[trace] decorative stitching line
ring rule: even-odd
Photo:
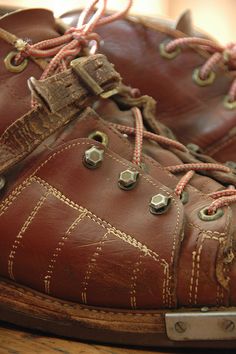
[[[8,260],[8,273],[11,279],[15,280],[14,274],[13,271],[14,262],[17,250],[22,241],[24,233],[32,222],[38,212],[44,203],[46,199],[50,192],[51,191],[47,191],[40,199],[37,203],[32,211],[24,223],[20,231],[16,237],[12,245],[12,248],[9,255]]]
[[[203,235],[203,236],[201,239],[200,244],[196,253],[196,259],[195,257],[196,263],[195,261],[194,267],[196,267],[196,275],[194,291],[194,302],[195,306],[197,303],[198,291],[200,272],[200,267],[201,255],[203,248],[204,243],[206,239],[214,240],[220,243],[224,242],[224,238],[218,238],[214,236]]]
[[[69,227],[58,243],[49,262],[48,269],[45,276],[44,277],[44,282],[45,292],[50,295],[50,287],[53,275],[53,272],[59,255],[62,251],[62,249],[65,243],[68,239],[72,232],[78,225],[82,219],[86,216],[86,210],[79,215]]]
[[[92,143],[88,142],[77,142],[68,145],[57,151],[48,157],[34,172],[29,178],[32,177],[44,166],[52,159],[57,155],[63,152],[64,151],[68,150],[73,147],[76,147],[80,145],[89,145]],[[167,291],[170,297],[171,292],[169,288],[167,290],[167,287],[169,287],[169,271],[168,266],[165,270],[164,274],[166,274],[165,290],[165,294],[163,296],[163,304],[165,304],[167,300],[165,298]],[[175,200],[175,196],[164,188],[155,184],[151,179],[144,175],[140,174],[141,175],[142,175],[145,180],[154,186],[155,186],[160,190],[162,190],[173,197],[173,200]],[[130,166],[130,164],[125,163],[122,161],[111,155],[107,152],[106,151],[106,155],[116,161],[125,166]],[[177,219],[176,230],[178,229],[178,221]],[[173,245],[172,252],[175,248],[175,246]],[[178,208],[178,204],[175,202]]]
[[[92,272],[95,270],[97,262],[97,258],[101,255],[102,251],[102,247],[107,239],[109,235],[109,229],[102,237],[95,251],[89,261],[88,264],[86,272],[85,271],[84,281],[82,282],[83,288],[81,295],[82,301],[85,304],[87,304],[87,293],[88,285],[92,275]]]
[[[143,254],[139,254],[139,258],[137,262],[135,263],[132,274],[131,279],[130,296],[130,301],[131,307],[132,309],[136,309],[137,307],[136,295],[136,291],[138,276],[140,273],[140,267],[142,263]]]
[[[30,178],[30,177],[28,178],[14,190],[13,191],[9,196],[9,197],[4,200],[0,205],[0,216],[2,216],[9,207],[14,201],[21,193],[25,188],[29,186],[32,182]]]

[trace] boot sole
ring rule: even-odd
[[[93,341],[101,343],[109,343],[121,345],[172,347],[236,348],[236,340],[222,340],[194,341],[190,340],[186,341],[176,341],[170,340],[167,334],[166,323],[166,314],[178,313],[178,311],[162,310],[152,311],[141,311],[98,308],[60,300],[38,292],[24,286],[18,285],[6,279],[0,278],[0,320],[24,327],[29,329],[40,330],[41,332],[87,341]],[[184,309],[186,313],[200,310],[199,309]],[[236,311],[236,308],[227,308],[227,312],[232,311]]]

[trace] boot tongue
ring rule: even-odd
[[[10,52],[15,50],[14,46],[8,43],[4,40],[0,38],[0,110],[1,114],[0,127],[0,135],[11,124],[31,109],[30,100],[30,92],[27,85],[28,78],[32,76],[39,78],[42,73],[42,69],[30,59],[26,68],[26,69],[19,73],[14,73],[7,70],[4,61],[5,58]],[[4,16],[0,20],[0,27],[19,38],[28,39],[33,43],[60,36],[56,29],[56,24],[52,12],[44,9],[31,9],[29,10],[20,10]]]
[[[0,27],[15,35],[20,38],[26,39],[30,39],[34,43],[47,39],[53,38],[58,36],[59,34],[56,29],[56,25],[55,20],[51,11],[44,9],[28,9],[26,10],[20,10],[6,15],[0,18]]]

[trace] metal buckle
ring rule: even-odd
[[[177,341],[187,341],[216,340],[236,340],[236,314],[235,307],[231,312],[228,308],[227,311],[211,311],[207,308],[202,308],[202,312],[182,312],[168,313],[165,315],[166,327],[167,335],[170,340]]]
[[[89,89],[91,89],[95,94],[100,96],[103,98],[108,98],[118,93],[118,91],[117,89],[113,89],[108,91],[104,91],[104,89],[99,85],[97,83],[81,65],[76,64],[76,60],[73,60],[70,65],[75,71],[83,81]]]

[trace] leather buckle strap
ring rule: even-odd
[[[108,97],[116,93],[121,81],[120,75],[114,69],[112,64],[110,64],[104,55],[99,54],[88,57],[82,57],[74,60],[71,68],[50,77],[43,81],[39,81],[33,78],[29,79],[29,86],[34,96],[41,104],[35,109],[30,111],[7,128],[0,138],[0,174],[5,172],[28,155],[48,137],[58,129],[77,117],[80,112],[96,100],[99,95],[108,95]]]

